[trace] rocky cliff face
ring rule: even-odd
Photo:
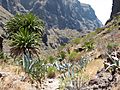
[[[80,30],[91,29],[89,30],[94,29],[97,27],[100,27],[101,25],[100,21],[99,21],[95,15],[94,11],[90,6],[85,4],[81,4],[78,0],[54,0],[54,3],[52,0],[48,0],[48,1],[41,4],[40,2],[36,2],[31,10],[32,11],[39,16],[43,18],[44,18],[44,19],[47,23],[48,28],[55,27],[57,27],[61,29],[67,28]]]
[[[20,0],[0,0],[0,5],[3,5],[1,6],[10,12],[10,13],[15,14],[19,12],[23,12],[23,13],[28,11],[26,10],[25,9],[20,3]]]
[[[11,14],[6,10],[2,7],[0,5],[0,34],[1,36],[4,32],[4,26],[6,22],[7,21],[14,15]]]
[[[113,0],[113,4],[112,9],[111,17],[115,15],[119,12],[120,12],[120,0]]]
[[[33,13],[37,15],[45,21],[46,23],[47,28],[49,28],[49,29],[54,27],[55,28],[63,29],[67,28],[69,29],[86,30],[92,30],[98,27],[101,27],[102,25],[101,23],[96,16],[94,11],[91,7],[90,5],[80,3],[78,0],[1,0],[0,2],[3,7],[13,14],[15,14],[17,12],[23,12],[23,13],[28,11],[32,11]]]

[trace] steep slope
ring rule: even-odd
[[[5,23],[12,17],[14,16],[6,10],[1,6],[0,7],[0,38],[2,35],[2,38],[6,37],[5,34],[6,34],[5,31]],[[2,40],[4,41],[0,41],[0,45],[3,44],[3,52],[8,53],[10,48],[8,44],[4,42],[6,42],[6,40]]]
[[[3,7],[8,11],[13,14],[16,14],[16,12],[20,12],[24,13],[28,11],[26,10],[25,9],[20,3],[20,0],[0,0],[0,5],[2,5],[2,7]]]
[[[75,56],[73,60],[74,60],[75,64],[76,63],[81,60],[80,57],[84,57],[85,56],[89,58],[87,61],[88,61],[87,65],[86,65],[82,74],[83,74],[83,76],[87,75],[87,78],[82,78],[84,79],[82,80],[87,79],[86,82],[78,79],[75,82],[74,86],[66,87],[69,90],[119,90],[120,88],[120,64],[118,64],[120,61],[120,15],[115,15],[111,21],[107,23],[107,25],[102,28],[97,29],[97,30],[90,33],[85,36],[82,37],[78,39],[76,39],[80,41],[76,43],[71,43],[65,47],[66,52],[67,52],[66,47],[67,49],[69,45],[70,47],[69,52],[76,52],[80,55]],[[83,85],[79,86],[79,83],[83,83]],[[96,60],[98,60],[100,61],[96,63]],[[79,76],[77,77],[81,79],[81,77]],[[89,48],[92,47],[92,49]],[[92,65],[91,63],[92,61]],[[98,68],[99,67],[101,68]],[[74,80],[73,81],[74,83]]]
[[[112,8],[111,17],[115,15],[119,12],[120,12],[120,0],[113,0],[113,4]]]
[[[97,18],[95,14],[93,9],[88,5],[84,4],[82,4],[77,0],[54,0],[54,2],[51,0],[47,0],[49,1],[44,1],[43,3],[39,2],[39,1],[34,4],[32,9],[30,10],[32,11],[37,15],[44,19],[47,23],[48,28],[55,27],[57,27],[61,29],[67,28],[81,30],[92,30],[96,28],[96,27],[100,27],[102,25],[98,19]]]
[[[4,33],[4,28],[5,22],[9,20],[13,15],[11,14],[1,6],[0,7],[0,35]]]
[[[90,5],[80,3],[78,0],[12,0],[14,1],[8,0],[1,0],[1,5],[5,8],[10,12],[13,14],[15,14],[17,12],[23,12],[23,13],[28,11],[32,11],[33,13],[37,15],[41,18],[46,22],[46,25],[48,29],[53,28],[65,29],[66,28],[70,29],[85,30],[93,30],[98,27],[101,27],[102,25],[102,24],[98,19],[95,14],[94,10],[92,9]]]

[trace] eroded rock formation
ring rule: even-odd
[[[81,3],[77,0],[1,0],[0,2],[3,7],[7,10],[13,14],[17,13],[15,12],[20,12],[24,13],[28,11],[32,11],[35,14],[41,18],[46,22],[46,25],[48,29],[53,28],[65,29],[66,28],[71,29],[75,29],[80,31],[81,30],[93,30],[98,27],[101,27],[102,25],[102,24],[99,20],[95,14],[94,10],[92,9],[90,5]]]
[[[113,4],[112,8],[111,17],[115,15],[120,12],[120,0],[113,0]]]

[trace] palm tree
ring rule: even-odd
[[[8,35],[10,36],[18,31],[19,31],[20,28],[22,28],[26,29],[30,32],[34,32],[39,34],[39,35],[41,38],[44,32],[45,26],[45,25],[43,21],[36,16],[31,13],[26,13],[28,14],[16,14],[16,16],[12,18],[9,22],[7,22],[6,26],[7,30],[6,28],[6,33],[10,34]]]
[[[11,36],[11,48],[12,46],[11,50],[10,48],[11,56],[15,58],[18,56],[23,56],[23,68],[25,68],[25,71],[28,72],[29,70],[30,64],[30,60],[32,60],[31,54],[32,55],[36,54],[38,57],[38,50],[40,50],[36,47],[39,45],[39,40],[40,42],[38,35],[37,34],[33,32],[29,32],[27,29],[21,28],[19,31]]]
[[[41,40],[44,33],[45,26],[43,21],[31,13],[26,13],[28,14],[18,14],[14,17],[8,22],[7,22],[6,26],[7,30],[6,28],[6,33],[8,33],[9,37],[9,38],[11,41],[11,46],[12,48],[10,49],[11,55],[13,58],[19,57],[17,56],[22,57],[23,57],[23,67],[27,73],[28,71],[29,73],[29,70],[32,64],[31,65],[32,57],[34,54],[38,56],[36,57],[40,56],[38,55],[39,49],[37,47],[39,44]]]

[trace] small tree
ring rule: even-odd
[[[23,54],[23,67],[24,67],[26,71],[28,71],[30,64],[30,60],[32,60],[31,55],[36,54],[38,57],[38,53],[36,52],[38,52],[38,48],[35,46],[39,45],[39,39],[38,35],[32,32],[33,33],[28,32],[26,29],[22,28],[21,27],[20,31],[19,31],[11,36],[11,42],[12,40],[11,45],[12,48],[10,49],[11,53],[11,56],[15,58],[18,56],[22,56]]]
[[[6,27],[7,28],[6,31],[9,35],[10,36],[18,31],[19,31],[19,29],[23,28],[28,30],[29,32],[33,32],[38,33],[41,38],[44,32],[45,26],[45,25],[43,21],[31,13],[26,13],[28,14],[18,14],[14,17],[12,19],[11,18],[9,22],[7,22]]]
[[[7,23],[6,25],[7,29],[6,31],[9,35],[9,39],[12,41],[11,46],[12,48],[10,49],[11,53],[11,57],[12,55],[15,59],[18,56],[23,56],[23,67],[27,73],[28,71],[29,73],[29,70],[31,66],[30,67],[30,62],[32,59],[32,55],[35,54],[38,56],[38,50],[37,45],[38,47],[41,38],[42,38],[44,31],[44,22],[31,13],[26,13],[28,14],[18,14],[14,17],[8,22]]]

